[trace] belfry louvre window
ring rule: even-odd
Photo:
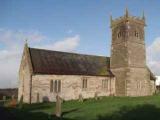
[[[139,35],[137,31],[135,31],[135,37],[139,37]]]
[[[118,33],[118,38],[121,37],[121,32]]]
[[[83,78],[82,81],[82,88],[85,89],[87,88],[87,78]]]
[[[57,93],[61,92],[61,80],[55,80],[54,83],[54,92]]]

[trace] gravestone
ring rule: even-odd
[[[39,97],[39,93],[37,93],[37,103],[39,103],[40,102]]]
[[[98,94],[96,91],[94,96],[95,100],[98,100],[99,99]]]
[[[12,98],[9,104],[10,107],[14,107],[15,108],[17,104],[17,101],[14,97],[13,95]]]
[[[56,98],[56,106],[55,113],[56,117],[60,117],[59,118],[61,117],[61,112],[62,114],[61,110],[61,106],[62,100],[60,97],[60,96],[57,95]]]
[[[79,94],[79,101],[82,102],[83,102],[83,98],[82,94]]]
[[[13,95],[11,96],[12,100],[15,99],[15,96]]]
[[[6,101],[6,96],[3,96],[3,101]]]
[[[3,105],[6,106],[6,96],[3,96]]]
[[[19,107],[20,109],[23,108],[23,95],[22,95],[19,102]]]

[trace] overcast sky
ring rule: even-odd
[[[142,16],[142,12],[145,12],[147,26],[145,30],[146,34],[147,63],[156,75],[160,75],[160,17],[159,13],[160,7],[160,0],[94,0],[0,0],[0,88],[13,87],[17,87],[18,83],[18,72],[24,44],[25,39],[28,38],[28,43],[30,47],[36,47],[55,50],[74,52],[86,54],[102,55],[106,56],[110,56],[111,33],[110,30],[110,20],[109,15],[112,14],[113,18],[116,18],[122,16],[127,5],[130,15],[137,16]]]

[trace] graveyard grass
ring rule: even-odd
[[[156,120],[160,120],[160,95],[155,95],[157,96],[137,97],[104,97],[99,100],[91,99],[85,100],[84,102],[80,102],[76,100],[64,102],[62,104],[62,116],[61,120],[144,120],[152,120],[150,119]],[[8,111],[18,120],[55,120],[56,118],[52,116],[55,110],[55,103],[40,103],[38,104],[34,104],[30,105],[24,104],[22,109],[16,108],[7,108]]]

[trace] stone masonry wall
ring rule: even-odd
[[[23,101],[27,103],[31,102],[30,101],[30,84],[31,76],[30,67],[28,63],[28,53],[25,47],[24,52],[22,58],[22,59],[19,72],[19,80],[18,95],[18,99],[19,101],[21,97],[23,94]]]
[[[36,75],[32,77],[32,103],[36,103],[37,101],[42,102],[43,102],[43,100],[47,98],[50,101],[55,101],[55,96],[56,98],[57,93],[53,92],[50,92],[50,81],[53,80],[61,80],[61,92],[58,94],[65,100],[67,100],[78,99],[80,94],[82,94],[83,98],[90,98],[94,97],[94,96],[97,91],[99,97],[100,96],[105,96],[114,95],[115,93],[115,79],[113,78],[105,77],[89,76],[71,75]],[[82,86],[82,80],[84,77],[87,78],[87,89],[83,89]],[[102,88],[102,81],[103,79],[107,79],[108,81],[108,87],[106,88]],[[38,99],[40,100],[37,100]]]
[[[119,68],[115,69],[111,69],[114,75],[115,75],[115,79],[116,79],[115,83],[116,89],[115,87],[116,91],[116,96],[125,96],[125,91],[126,93],[125,89],[126,91],[126,82],[125,84],[126,80],[126,68]]]
[[[126,88],[127,94],[125,95],[130,96],[143,96],[152,95],[151,86],[151,82],[149,74],[147,69],[145,68],[135,68],[131,67],[133,68],[129,68],[127,74],[127,81],[126,79],[127,90]]]

